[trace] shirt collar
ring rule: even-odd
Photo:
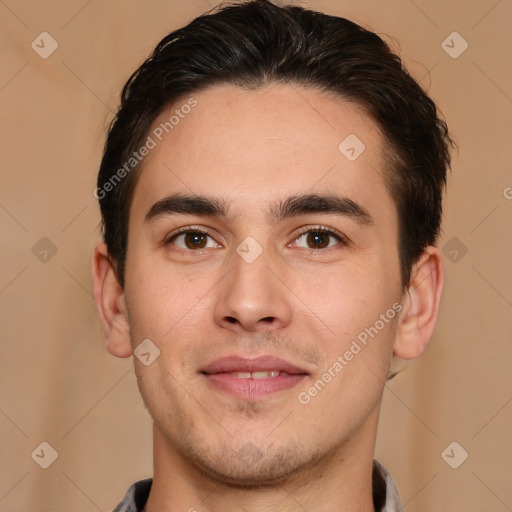
[[[376,460],[374,460],[373,471],[373,496],[375,504],[384,504],[378,512],[401,512],[403,509],[398,491],[395,483],[390,473]],[[123,499],[112,512],[142,512],[143,509],[148,499],[152,484],[152,478],[142,480],[138,481],[131,485]]]

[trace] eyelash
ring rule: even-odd
[[[310,232],[317,232],[329,235],[336,238],[342,246],[349,246],[349,239],[344,235],[336,230],[320,225],[309,225],[311,226],[306,226],[298,233],[294,237],[294,241],[296,241],[302,236]],[[192,226],[187,226],[179,229],[165,238],[163,245],[167,245],[173,242],[179,235],[189,233],[197,233],[204,234],[213,239],[212,235],[207,230]],[[316,253],[322,251],[326,251],[334,247],[329,247],[322,249],[304,249]],[[189,252],[201,252],[206,249],[191,250],[193,249],[182,249]]]

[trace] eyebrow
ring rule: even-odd
[[[362,225],[373,225],[374,221],[367,209],[347,197],[335,195],[302,194],[290,196],[270,205],[269,218],[272,223],[277,223],[285,219],[302,215],[319,213],[332,214],[346,217]],[[220,198],[210,197],[202,195],[185,195],[177,193],[159,200],[150,208],[145,217],[145,222],[151,222],[160,217],[179,214],[188,215],[207,216],[221,218],[229,218],[230,210],[226,201]]]

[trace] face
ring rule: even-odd
[[[398,250],[398,217],[385,183],[382,154],[387,148],[376,124],[355,104],[305,88],[275,85],[249,92],[232,86],[216,86],[191,96],[198,102],[192,109],[182,109],[180,119],[168,133],[157,130],[187,98],[160,116],[152,126],[154,145],[144,162],[131,204],[124,295],[133,349],[148,338],[161,352],[148,367],[135,359],[135,368],[141,393],[159,433],[160,447],[219,480],[234,485],[253,485],[278,480],[364,446],[372,452],[380,400],[392,353],[402,292]]]

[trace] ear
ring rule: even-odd
[[[130,340],[129,323],[123,289],[119,282],[116,272],[110,259],[106,244],[101,240],[95,246],[92,258],[92,271],[94,296],[104,334],[107,351],[116,357],[123,358],[131,356],[132,352]]]
[[[434,331],[437,321],[441,296],[444,283],[444,275],[440,250],[432,245],[425,249],[422,255],[413,267],[411,274],[411,280],[403,299],[403,308],[400,315],[393,352],[396,356],[402,359],[413,359],[421,355],[425,349]]]

